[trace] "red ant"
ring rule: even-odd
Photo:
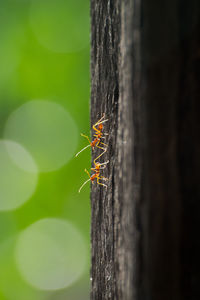
[[[91,170],[95,172],[91,177],[90,174],[86,168],[85,171],[88,174],[89,178],[89,179],[85,181],[82,185],[79,190],[79,194],[81,190],[86,183],[90,181],[91,181],[93,185],[93,183],[96,177],[97,181],[97,184],[104,186],[107,188],[107,185],[106,185],[98,181],[101,180],[108,180],[108,179],[102,176],[100,176],[100,170],[105,168],[107,166],[105,165],[109,163],[109,161],[102,163],[97,162],[96,164],[94,161],[95,167],[96,168],[91,168]]]
[[[107,149],[107,145],[100,140],[106,137],[102,136],[104,135],[108,135],[105,133],[103,134],[102,129],[103,131],[103,127],[102,123],[104,123],[108,121],[108,119],[104,120],[103,119],[105,118],[105,114],[103,114],[102,118],[95,123],[92,128],[95,132],[95,134],[93,136],[96,138],[92,141],[90,141],[89,137],[83,134],[80,135],[84,137],[89,141],[89,145],[88,145],[81,150],[76,154],[76,157],[83,151],[87,148],[90,147],[94,150],[95,146],[98,148],[102,149],[104,152],[102,153],[105,153]],[[99,145],[103,145],[105,148],[99,146]],[[99,126],[98,127],[98,128],[95,127]]]

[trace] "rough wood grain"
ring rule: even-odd
[[[200,87],[199,80],[200,58],[200,37],[199,33],[200,1],[172,0],[157,1],[137,0],[111,0],[105,1],[91,0],[91,121],[92,125],[104,112],[109,120],[105,125],[105,131],[109,133],[107,140],[109,147],[107,152],[101,160],[110,162],[103,175],[109,178],[107,190],[97,185],[92,185],[91,199],[92,213],[91,235],[92,249],[92,262],[91,275],[92,281],[91,300],[159,300],[200,299],[200,267],[199,263],[200,243],[198,228],[200,224],[200,119]],[[92,154],[92,160],[97,156],[98,150]]]
[[[116,134],[118,123],[119,76],[118,69],[120,31],[119,0],[116,1],[91,1],[91,7],[92,23],[91,27],[92,33],[91,39],[92,43],[91,48],[91,78],[92,82],[91,95],[91,121],[93,125],[102,115],[105,111],[106,118],[109,118],[109,122],[105,124],[105,131],[110,134],[106,142],[109,144],[109,150],[103,158],[103,162],[109,159],[110,163],[104,173],[104,177],[109,177],[109,184],[107,192],[103,187],[93,185],[91,195],[92,217],[91,231],[92,241],[92,269],[91,273],[92,283],[91,299],[112,299],[115,294],[115,273],[114,260],[115,256],[114,249],[114,213],[114,196],[115,178],[114,176],[117,163],[116,159]],[[94,152],[92,159],[96,157],[98,152]]]

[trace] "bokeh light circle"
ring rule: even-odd
[[[35,190],[37,183],[37,167],[33,159],[29,153],[20,145],[12,141],[4,140],[0,140],[0,164],[1,168],[0,177],[0,211],[4,211],[16,209],[26,202],[33,194]]]
[[[68,286],[78,279],[84,270],[86,262],[86,248],[84,240],[78,230],[70,223],[64,220],[53,218],[46,218],[35,222],[23,231],[19,236],[16,246],[15,257],[17,266],[24,280],[37,289],[46,290],[56,290],[64,288]]]
[[[60,53],[73,52],[78,51],[84,47],[89,43],[89,0],[66,0],[32,0],[31,8],[30,13],[30,21],[32,29],[40,43],[45,47],[52,51]]]
[[[10,115],[5,126],[4,134],[5,138],[13,140],[21,144],[30,152],[37,164],[40,171],[45,172],[52,171],[58,169],[69,161],[73,155],[76,149],[78,141],[78,132],[76,124],[68,112],[63,107],[56,103],[47,101],[36,100],[27,102],[21,106]]]

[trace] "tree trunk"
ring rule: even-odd
[[[91,273],[92,281],[91,300],[101,300],[113,299],[120,300],[200,300],[200,267],[199,263],[200,243],[199,233],[200,217],[200,91],[199,75],[200,65],[200,36],[199,32],[200,0],[170,0],[158,1],[136,0],[91,0],[91,123],[94,124],[105,113],[109,121],[105,124],[105,131],[110,135],[105,139],[109,149],[102,158],[102,162],[109,160],[109,164],[103,172],[105,177],[109,178],[107,189],[97,184],[92,185],[91,199],[92,213],[91,235],[92,247],[92,266]],[[94,150],[92,156],[92,161],[97,156],[98,151]]]

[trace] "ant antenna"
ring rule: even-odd
[[[90,181],[90,178],[84,182],[81,187],[80,187],[78,192],[80,193],[85,184]]]
[[[78,152],[75,156],[76,157],[83,151],[87,148],[92,146],[90,144],[88,145]]]

